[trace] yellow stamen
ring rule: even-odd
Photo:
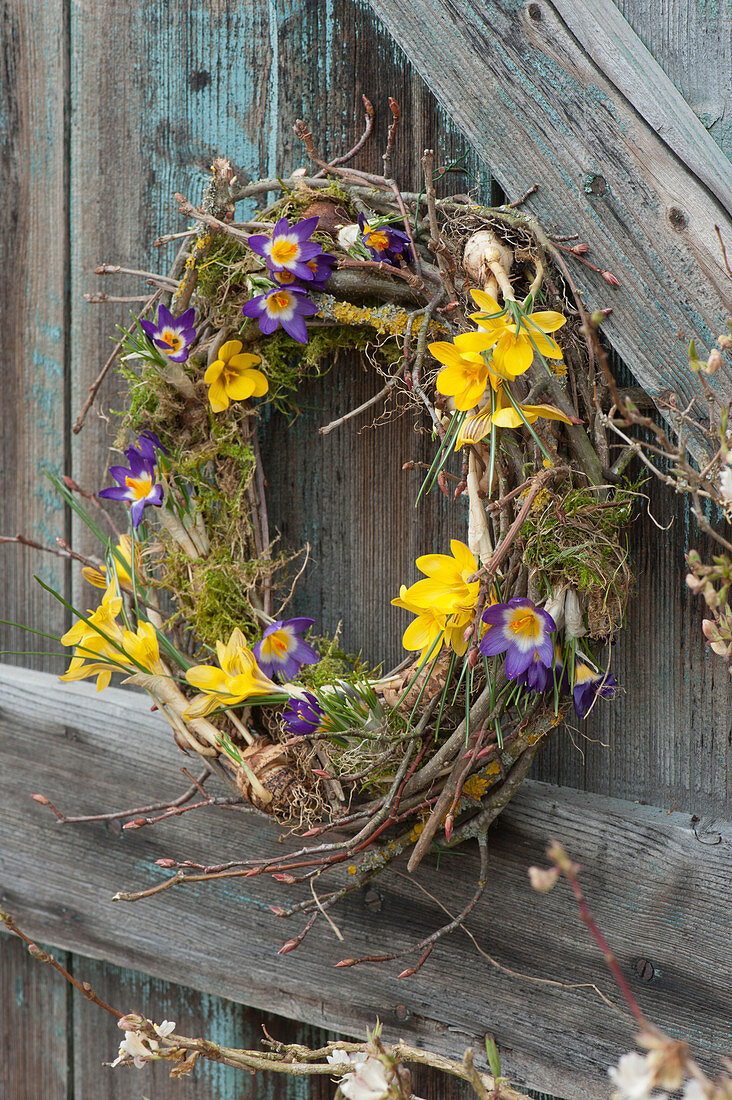
[[[291,295],[287,292],[283,291],[270,295],[267,301],[267,308],[270,313],[276,313],[283,312],[291,307]]]
[[[270,253],[272,261],[278,264],[286,264],[291,262],[296,259],[299,253],[299,245],[295,242],[285,238],[274,241]]]
[[[177,333],[176,333],[165,330],[160,338],[161,342],[164,342],[173,352],[177,352],[183,347],[183,341],[181,336]]]
[[[139,478],[129,477],[125,478],[125,484],[132,489],[136,500],[142,499],[148,496],[150,492],[152,483],[152,479],[150,475],[144,475]]]
[[[531,609],[523,609],[516,612],[510,621],[509,626],[514,633],[534,638],[538,637],[541,632],[541,627],[538,618]]]
[[[365,243],[370,247],[378,251],[387,250],[389,246],[388,234],[382,230],[371,230],[366,227],[365,238]]]

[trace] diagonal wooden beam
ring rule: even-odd
[[[732,256],[732,164],[610,0],[531,0],[420,0],[369,0],[372,7],[512,200],[537,183],[539,188],[526,205],[552,233],[575,233],[592,247],[591,259],[621,280],[616,289],[573,260],[573,273],[589,307],[612,306],[614,311],[604,327],[610,341],[653,398],[662,399],[673,391],[686,401],[695,393],[685,350],[691,336],[709,349],[725,328],[732,301],[732,281],[724,266],[716,225]],[[732,394],[732,368],[726,363],[713,380],[720,393]]]

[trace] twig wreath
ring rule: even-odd
[[[184,883],[257,875],[308,886],[326,872],[346,870],[329,891],[274,910],[279,917],[301,914],[306,921],[280,950],[290,952],[342,897],[360,888],[406,850],[412,872],[430,849],[477,841],[481,858],[476,892],[460,915],[411,948],[418,958],[402,975],[419,970],[440,937],[461,924],[488,882],[486,831],[518,789],[538,751],[572,706],[581,719],[615,692],[610,643],[623,621],[632,581],[625,536],[640,487],[623,473],[634,455],[690,497],[699,521],[730,551],[703,513],[707,500],[731,507],[727,408],[707,382],[732,343],[725,335],[704,363],[690,350],[708,422],[704,463],[687,458],[687,435],[700,424],[692,408],[666,408],[676,427],[673,441],[613,379],[597,332],[604,313],[587,316],[564,258],[568,253],[586,264],[587,246],[553,241],[519,204],[485,208],[466,195],[437,199],[432,151],[424,151],[424,190],[405,194],[389,176],[399,111],[394,101],[383,176],[352,169],[347,163],[372,134],[373,110],[366,100],[366,131],[350,152],[328,164],[302,121],[294,127],[315,170],[240,186],[227,159],[217,159],[200,207],[175,196],[190,228],[157,241],[182,240],[169,276],[105,266],[96,270],[145,276],[155,289],[111,356],[130,385],[118,442],[126,461],[109,469],[114,485],[90,495],[65,478],[56,487],[99,539],[104,555],[83,561],[85,578],[105,594],[60,640],[74,652],[63,680],[95,677],[100,691],[115,673],[148,692],[183,752],[203,758],[204,773],[173,803],[95,816],[124,818],[132,829],[209,804],[270,816],[303,839],[300,847],[268,863],[245,858],[216,867],[158,859],[172,874],[150,889],[116,895],[130,902]],[[428,547],[415,563],[419,574],[391,602],[413,617],[402,635],[408,659],[388,674],[349,659],[296,610],[301,558],[271,542],[256,417],[264,402],[286,412],[303,377],[318,376],[341,348],[359,349],[385,378],[380,393],[321,432],[398,396],[431,431],[436,453],[415,497],[441,490],[466,517],[466,535],[449,546]],[[724,554],[709,566],[693,558],[690,582],[707,597],[711,647],[728,659],[732,650],[732,618],[727,601],[731,562]],[[234,220],[239,200],[274,197],[252,222]],[[129,530],[120,534],[100,498],[129,504]],[[204,783],[212,772],[224,777],[235,793],[226,799],[208,794]],[[367,960],[343,959],[340,966],[395,959],[388,951]],[[75,426],[79,430],[104,371]],[[628,436],[634,425],[651,435]]]

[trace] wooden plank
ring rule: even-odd
[[[684,553],[695,547],[707,561],[718,551],[702,534],[684,502],[655,480],[642,486],[649,499],[639,499],[636,518],[628,529],[628,549],[636,580],[628,606],[627,621],[611,651],[612,669],[621,687],[614,700],[594,709],[586,723],[573,718],[550,742],[537,761],[533,776],[550,782],[697,814],[701,817],[720,816],[732,821],[732,754],[729,743],[732,726],[732,696],[726,663],[710,653],[700,632],[706,604],[691,595],[684,582]]]
[[[158,1022],[164,1018],[175,1021],[180,1033],[205,1037],[224,1045],[255,1049],[260,1045],[263,1022],[270,1034],[283,1041],[320,1045],[327,1040],[326,1032],[201,992],[103,962],[74,957],[75,975],[87,981],[106,1002],[121,1009],[139,1011]],[[157,1100],[181,1100],[181,1083],[169,1077],[169,1065],[153,1064],[143,1070],[111,1069],[100,1063],[112,1061],[122,1036],[113,1018],[76,994],[73,1003],[74,1100],[100,1095],[106,1100],[138,1100],[142,1094],[152,1096]],[[238,1100],[255,1096],[263,1100],[330,1100],[333,1090],[329,1080],[318,1081],[312,1093],[309,1080],[276,1076],[254,1079],[230,1067],[203,1062],[184,1086],[186,1100]]]
[[[66,535],[64,510],[43,472],[47,467],[59,473],[64,465],[67,361],[65,280],[68,255],[64,141],[67,68],[64,46],[64,15],[62,5],[35,0],[4,0],[0,9],[3,46],[0,106],[0,139],[5,152],[0,161],[0,178],[4,207],[3,232],[0,236],[0,320],[3,336],[3,378],[0,408],[0,534],[12,536],[19,532],[36,541],[53,544],[54,535]],[[3,581],[0,618],[24,622],[30,620],[41,630],[63,632],[64,610],[32,580],[35,573],[62,590],[66,581],[64,563],[46,554],[14,546],[1,546]],[[47,640],[0,626],[0,646],[9,651],[47,651],[54,648]],[[56,668],[55,663],[28,654],[16,660],[35,667]]]
[[[683,343],[694,335],[709,347],[725,324],[731,292],[714,226],[719,225],[727,242],[732,240],[732,220],[722,201],[708,190],[730,171],[725,159],[699,122],[695,130],[686,105],[626,27],[618,41],[617,14],[611,0],[594,0],[592,5],[525,3],[515,0],[428,0],[417,7],[406,0],[373,0],[372,6],[512,199],[537,182],[541,187],[526,206],[557,233],[576,233],[593,248],[592,259],[615,274],[622,286],[611,292],[603,281],[578,264],[574,273],[590,307],[612,305],[614,312],[604,327],[610,341],[649,393],[657,399],[673,391],[686,400],[694,392]],[[671,148],[655,129],[662,119],[684,119],[684,130]],[[694,175],[699,163],[690,147],[692,132],[710,167],[703,182]],[[727,366],[715,378],[721,394],[732,389],[732,370]],[[606,34],[614,44],[609,57],[593,55]],[[617,92],[619,86],[632,93],[632,103]]]
[[[729,75],[732,68],[732,11],[728,4],[709,4],[702,0],[665,0],[662,9],[651,5],[644,0],[616,0],[617,6],[640,39],[673,82],[713,139],[729,157],[732,153],[732,126],[730,122],[730,98]]]
[[[139,269],[165,271],[175,255],[175,244],[154,250],[153,242],[159,234],[184,227],[172,197],[179,190],[197,202],[215,154],[226,153],[246,174],[268,169],[271,86],[268,62],[270,5],[264,0],[244,5],[232,2],[202,5],[193,18],[185,7],[157,2],[104,8],[96,4],[72,4],[71,31],[71,72],[72,120],[70,159],[73,374],[71,402],[74,418],[85,400],[89,386],[109,353],[115,325],[130,321],[130,306],[89,305],[82,294],[102,286],[113,294],[146,294],[145,282],[114,275],[104,281],[90,274],[99,262],[113,262]],[[122,384],[112,371],[102,389],[84,431],[72,439],[72,473],[81,484],[92,488],[103,485],[116,426],[98,418],[122,406]],[[80,550],[91,545],[83,528],[74,524],[74,543]],[[75,595],[83,607],[85,587],[76,573]]]
[[[38,1097],[48,1100],[71,1100],[68,1091],[69,1077],[67,1016],[70,1003],[69,987],[61,976],[31,958],[19,940],[0,931],[0,1094],[7,1100],[23,1100]],[[67,955],[57,952],[58,960],[67,966]]]
[[[417,884],[456,909],[471,892],[477,863],[469,851],[426,866],[414,882],[390,873],[378,883],[383,908],[375,913],[356,895],[334,914],[345,942],[317,927],[299,951],[280,957],[274,952],[301,925],[274,920],[267,907],[289,901],[285,888],[255,880],[166,893],[133,906],[110,901],[116,889],[152,884],[163,874],[152,862],[160,856],[225,861],[246,850],[250,857],[282,850],[276,828],[214,810],[119,836],[102,825],[54,828],[46,811],[28,800],[39,789],[65,809],[85,812],[152,801],[176,791],[179,760],[164,725],[141,696],[110,688],[100,702],[89,684],[57,684],[50,676],[4,667],[1,672],[0,751],[5,762],[0,830],[3,900],[34,935],[77,951],[329,1028],[358,1034],[379,1015],[390,1038],[400,1033],[453,1054],[469,1043],[480,1048],[485,1030],[495,1031],[509,1073],[519,1081],[568,1098],[606,1096],[605,1067],[631,1045],[632,1030],[583,983],[592,982],[614,997],[598,956],[578,923],[564,889],[540,898],[527,885],[526,866],[540,860],[547,837],[556,835],[585,866],[587,895],[651,1017],[674,1034],[689,1036],[705,1062],[731,1039],[732,987],[726,925],[730,901],[729,861],[732,827],[721,821],[697,838],[691,816],[535,783],[528,783],[491,834],[489,895],[468,923],[481,948],[520,977],[494,968],[466,940],[454,937],[440,945],[425,968],[407,983],[394,978],[404,963],[347,970],[331,969],[339,958],[375,952],[383,943],[399,949],[432,930],[442,917]],[[640,957],[653,963],[653,981],[643,984],[632,969]],[[155,776],[144,761],[156,760]]]

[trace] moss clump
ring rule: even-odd
[[[169,628],[182,620],[194,646],[194,655],[213,649],[217,640],[226,641],[237,626],[251,644],[261,636],[261,625],[255,606],[257,588],[261,586],[263,576],[283,567],[288,560],[284,555],[270,560],[233,557],[229,548],[217,540],[205,558],[191,559],[175,547],[170,540],[163,537],[164,553],[161,558],[163,569],[159,585],[174,595],[176,610],[166,623]]]
[[[338,632],[332,637],[309,634],[307,641],[319,652],[320,659],[317,664],[301,666],[297,680],[309,687],[319,688],[339,680],[348,683],[358,683],[368,678],[375,678],[379,671],[371,669],[362,661],[360,656],[347,653],[338,645]]]
[[[572,487],[559,497],[536,498],[539,504],[522,526],[521,537],[524,543],[524,560],[539,581],[542,597],[548,597],[557,585],[572,586],[584,595],[588,605],[588,621],[590,636],[594,638],[608,637],[622,621],[632,580],[625,531],[632,515],[636,487],[618,488],[611,499],[600,500],[597,493]]]

